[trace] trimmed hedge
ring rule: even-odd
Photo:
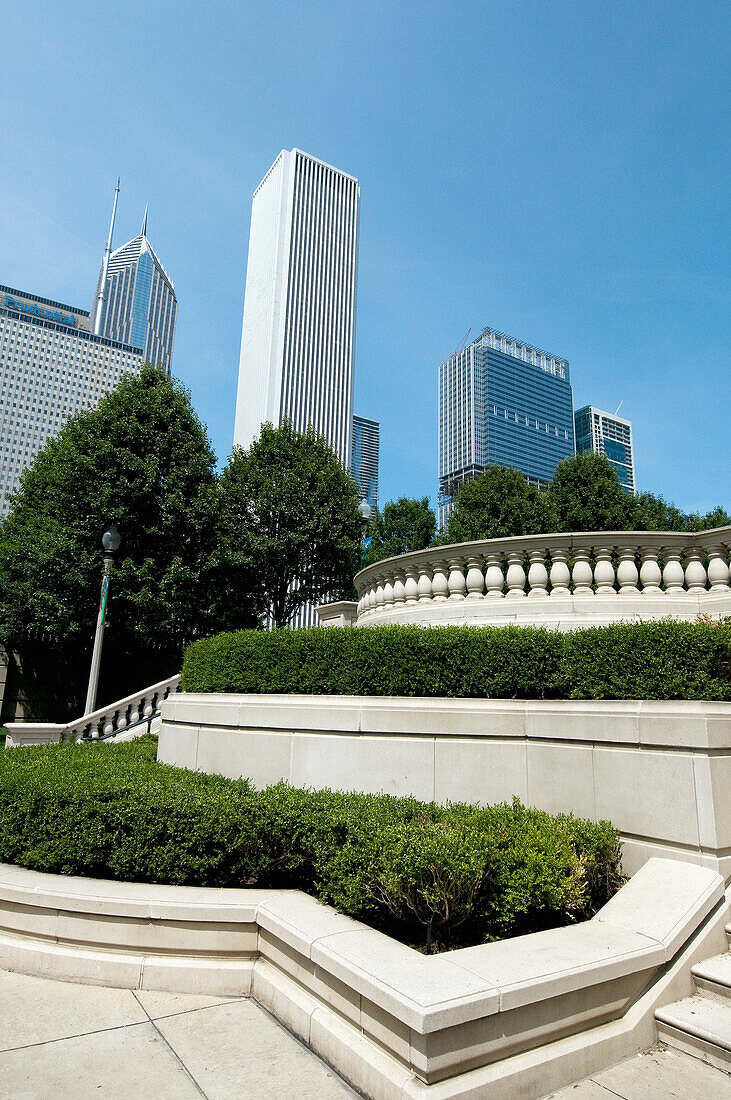
[[[731,700],[731,624],[686,623],[667,619],[658,622],[622,623],[564,633],[533,627],[442,627],[394,626],[224,633],[194,642],[185,653],[182,672],[183,690],[194,692],[282,693],[385,696],[557,699],[652,699]]]
[[[144,738],[130,744],[30,747],[0,753],[0,860],[41,871],[142,882],[229,887],[258,886],[301,888],[352,916],[411,943],[423,945],[429,920],[436,945],[451,946],[524,933],[589,918],[621,883],[619,836],[611,824],[550,815],[515,802],[486,808],[420,802],[415,799],[294,789],[282,784],[255,792],[247,782],[180,770],[155,762],[155,739]]]

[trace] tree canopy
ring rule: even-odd
[[[590,531],[625,530],[632,527],[634,497],[621,487],[616,471],[604,455],[588,452],[563,459],[557,464],[553,478],[546,493],[547,500],[553,507],[557,526],[554,530],[571,532]]]
[[[215,457],[186,391],[159,368],[147,364],[138,376],[128,375],[92,410],[79,412],[48,441],[22,476],[8,516],[0,529],[0,642],[30,673],[34,663],[68,681],[68,705],[72,710],[81,703],[97,613],[102,561],[101,534],[114,522],[123,536],[112,579],[109,621],[102,667],[102,697],[115,691],[119,682],[129,688],[130,668],[138,666],[147,683],[178,668],[182,648],[195,637],[227,626],[250,625],[256,622],[245,592],[225,606],[219,595],[222,564],[217,539],[220,503],[214,471]]]
[[[357,486],[327,442],[310,427],[301,433],[285,420],[279,428],[264,423],[259,436],[246,451],[236,447],[221,477],[222,527],[223,552],[236,569],[248,570],[253,562],[255,584],[260,607],[278,627],[290,622],[304,604],[351,595],[353,577],[359,566],[361,527]]]
[[[546,532],[630,530],[656,530],[691,531],[730,525],[731,520],[724,508],[718,507],[704,515],[693,513],[688,514],[647,491],[635,496],[622,488],[615,469],[604,455],[586,453],[566,458],[557,464],[553,480],[545,491],[540,492],[529,484],[519,470],[493,466],[461,487],[440,542],[450,543]]]
[[[395,501],[386,502],[382,513],[376,508],[369,525],[369,534],[373,537],[367,556],[367,565],[389,557],[426,548],[434,541],[436,527],[436,517],[430,506],[428,497],[416,499],[402,497]]]
[[[448,543],[454,543],[535,533],[555,530],[555,518],[546,495],[530,484],[520,471],[494,464],[473,480],[464,483],[459,490],[441,541]]]

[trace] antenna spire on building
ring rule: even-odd
[[[116,186],[112,213],[100,279],[98,296],[95,305],[94,334],[101,335],[103,309],[106,298],[106,288],[109,260],[111,251],[117,204],[120,187],[119,177]]]
[[[147,224],[148,209],[148,205],[146,204],[145,210],[142,223],[141,231],[140,236],[146,236]]]

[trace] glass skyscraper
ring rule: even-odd
[[[621,485],[632,494],[636,491],[631,421],[591,406],[587,406],[575,412],[576,453],[583,453],[592,451],[606,456],[616,471]]]
[[[145,213],[140,234],[136,238],[112,252],[109,260],[105,298],[99,307],[99,291],[103,269],[100,273],[91,318],[91,327],[95,328],[97,309],[102,308],[101,335],[143,349],[143,360],[161,364],[170,374],[176,321],[177,303],[173,284],[147,238],[147,217]]]
[[[367,500],[372,510],[376,509],[378,502],[379,443],[380,426],[379,421],[353,415],[353,434],[351,470],[359,488],[360,500]]]
[[[439,369],[439,526],[443,527],[460,485],[493,464],[516,468],[534,485],[544,489],[551,480],[557,463],[574,453],[573,399],[568,361],[491,328],[485,328],[476,340],[446,360]]]

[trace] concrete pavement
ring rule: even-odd
[[[338,1076],[251,1000],[123,990],[59,982],[0,971],[0,1096],[5,1100],[39,1100],[43,1098],[112,1098],[116,1100],[230,1100],[236,1098],[274,1100],[346,1100],[356,1095]]]
[[[37,1100],[55,1098],[126,1100],[304,1100],[352,1100],[357,1096],[339,1077],[252,1000],[175,994],[72,984],[0,971],[0,1097],[4,1100]],[[549,1100],[731,1100],[731,1076],[678,1052],[659,1048],[603,1071],[580,1083],[552,1094]]]

